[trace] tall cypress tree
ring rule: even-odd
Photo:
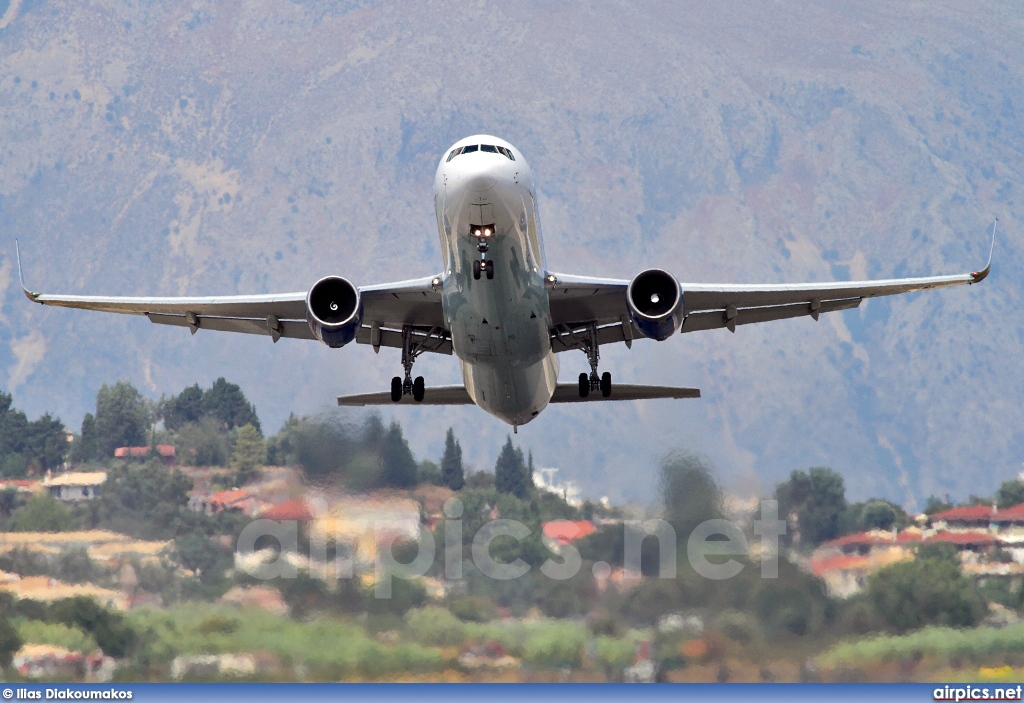
[[[465,483],[461,444],[454,439],[453,429],[449,428],[446,435],[444,452],[441,461],[441,476],[442,484],[456,491],[461,490]]]
[[[415,487],[417,479],[417,466],[407,442],[404,438],[400,425],[393,421],[382,440],[380,454],[382,471],[381,484],[386,487],[401,488]]]
[[[511,438],[509,435],[496,463],[495,470],[495,487],[500,492],[510,493],[521,499],[525,499],[529,496],[530,488],[525,479],[527,471],[526,463],[521,449],[513,447]]]

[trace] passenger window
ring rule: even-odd
[[[461,153],[464,154],[478,151],[478,145],[468,145],[463,148]]]
[[[494,153],[498,153],[496,147],[492,145],[481,145],[480,149],[483,152]]]

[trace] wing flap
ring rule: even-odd
[[[751,308],[737,308],[735,317],[731,318],[733,325],[743,325],[798,317],[855,308],[859,306],[862,301],[861,297],[852,299],[821,302],[816,309],[809,303],[797,303],[793,304]],[[714,310],[687,314],[681,329],[682,333],[729,327],[731,322],[726,310]]]
[[[192,328],[194,332],[199,329],[263,335],[275,337],[275,331],[270,321],[263,319],[218,317],[212,316],[195,316],[192,324],[187,316],[158,313],[145,313],[152,323]],[[276,337],[316,340],[307,322],[303,320],[277,320]]]

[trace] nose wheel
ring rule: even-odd
[[[581,373],[578,380],[579,396],[584,399],[589,396],[590,392],[599,390],[604,398],[610,397],[612,392],[612,378],[610,372],[605,372],[599,376],[598,371],[599,357],[599,347],[597,339],[597,329],[595,323],[591,323],[588,328],[588,334],[582,341],[583,349],[587,355],[591,370],[590,374]]]
[[[488,280],[492,280],[494,277],[494,261],[489,259],[487,260],[474,260],[473,265],[473,276],[475,280],[480,280],[482,274],[484,274]]]

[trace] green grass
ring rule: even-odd
[[[47,623],[36,620],[26,620],[18,618],[14,623],[23,642],[27,644],[45,644],[59,646],[69,650],[87,654],[99,648],[93,637],[79,629],[60,624]]]
[[[835,666],[906,660],[924,656],[934,656],[980,663],[992,662],[995,658],[1009,654],[1019,655],[1024,649],[1024,622],[999,629],[986,627],[962,630],[940,627],[928,627],[903,636],[877,636],[855,642],[841,644],[832,648],[817,658],[819,665],[830,668]]]
[[[189,603],[169,610],[138,610],[129,614],[132,625],[150,636],[153,660],[169,662],[179,654],[266,652],[274,653],[284,665],[300,662],[317,676],[335,677],[359,675],[369,677],[434,670],[444,665],[439,648],[407,642],[385,645],[368,636],[357,624],[338,618],[320,617],[308,622],[299,622],[258,609],[245,609]]]

